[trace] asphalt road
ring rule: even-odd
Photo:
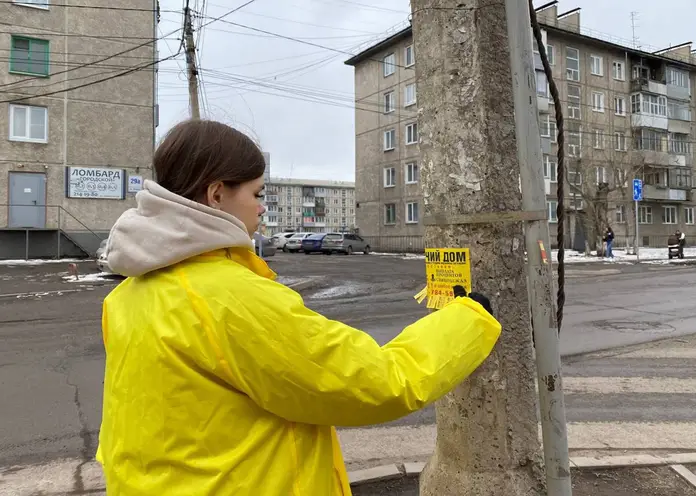
[[[63,280],[67,267],[59,263],[37,266],[0,266],[0,413],[0,466],[18,463],[30,463],[62,457],[90,458],[94,453],[100,419],[103,356],[100,329],[100,303],[115,283],[110,281],[68,282]],[[640,267],[591,264],[569,267],[565,326],[562,343],[564,353],[575,353],[604,347],[696,332],[696,323],[687,290],[696,283],[696,269],[689,267]],[[426,311],[411,298],[423,285],[423,261],[389,256],[329,257],[279,254],[270,264],[286,280],[315,276],[318,285],[307,296],[307,303],[320,312],[365,330],[382,343],[387,341]],[[665,415],[692,419],[687,410],[696,410],[692,397],[684,397],[674,411],[660,413],[663,405],[650,411],[650,406],[632,403],[632,417],[657,418]],[[609,359],[586,365],[579,361],[572,364],[578,375],[626,374],[625,365]],[[647,359],[640,363],[632,363],[631,369],[640,366],[654,371],[665,366],[674,377],[691,377],[693,368]],[[600,414],[590,404],[597,399],[588,397],[569,404],[569,413],[579,418]],[[427,410],[404,421],[412,425],[426,424],[432,421],[432,411]],[[90,264],[80,264],[82,273],[94,271]],[[619,400],[607,398],[606,409],[615,403]]]

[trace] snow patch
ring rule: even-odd
[[[32,259],[26,260],[20,259],[22,260],[0,260],[0,266],[35,266],[47,264],[68,263],[78,263],[90,261],[83,259]]]
[[[425,254],[403,253],[388,253],[372,252],[371,255],[396,257],[407,260],[408,259],[421,260],[425,260]]]
[[[350,283],[337,286],[334,286],[318,291],[310,297],[314,299],[324,299],[335,298],[358,295],[367,292],[366,285],[362,284]]]
[[[101,273],[87,274],[78,276],[78,279],[71,275],[67,276],[63,276],[64,281],[81,283],[86,282],[113,281],[116,275],[110,273],[104,272],[99,272]]]
[[[624,250],[613,250],[614,255],[614,259],[598,257],[596,251],[591,252],[589,256],[584,253],[565,249],[564,258],[565,263],[592,263],[631,262],[637,262],[638,260],[635,254],[630,255]],[[668,258],[667,247],[663,248],[640,248],[639,253],[641,262],[648,261],[660,261],[666,263],[675,263],[680,262],[684,264],[685,260],[681,260],[673,259],[671,262]],[[696,247],[688,247],[684,249],[684,256],[687,258],[696,258]],[[557,263],[558,257],[558,250],[552,250],[552,261]]]

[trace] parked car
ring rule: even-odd
[[[294,233],[287,241],[285,247],[287,252],[298,252],[302,250],[302,241],[313,233]]]
[[[275,245],[277,249],[280,249],[286,252],[288,251],[286,246],[287,242],[295,233],[293,232],[285,233],[278,233],[272,236],[273,239],[275,239]]]
[[[275,245],[275,239],[271,238],[255,233],[252,239],[254,247],[255,252],[258,257],[259,253],[259,248],[257,245],[257,240],[259,237],[263,239],[263,250],[262,257],[265,258],[274,256],[276,254],[277,248]]]
[[[338,253],[342,253],[348,255],[361,252],[365,254],[370,254],[370,246],[365,240],[356,234],[340,233],[329,233],[323,238],[322,251],[327,254]]]
[[[322,233],[318,233],[316,234],[311,234],[302,240],[302,249],[304,253],[308,255],[314,253],[323,253],[322,242],[327,235],[328,234]]]

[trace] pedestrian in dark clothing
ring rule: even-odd
[[[607,227],[606,234],[605,232],[604,240],[606,243],[606,257],[610,258],[614,258],[612,249],[614,237],[613,229],[612,231],[611,227]]]

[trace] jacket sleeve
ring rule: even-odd
[[[409,414],[440,398],[472,373],[489,355],[501,332],[501,325],[475,301],[459,297],[444,308],[425,317],[404,329],[400,335],[382,347],[368,334],[336,321],[330,320],[308,309],[295,291],[265,278],[247,285],[242,296],[238,290],[216,297],[224,306],[218,306],[216,320],[221,326],[221,351],[228,365],[231,385],[249,396],[262,408],[290,421],[323,425],[356,426],[386,422]]]

